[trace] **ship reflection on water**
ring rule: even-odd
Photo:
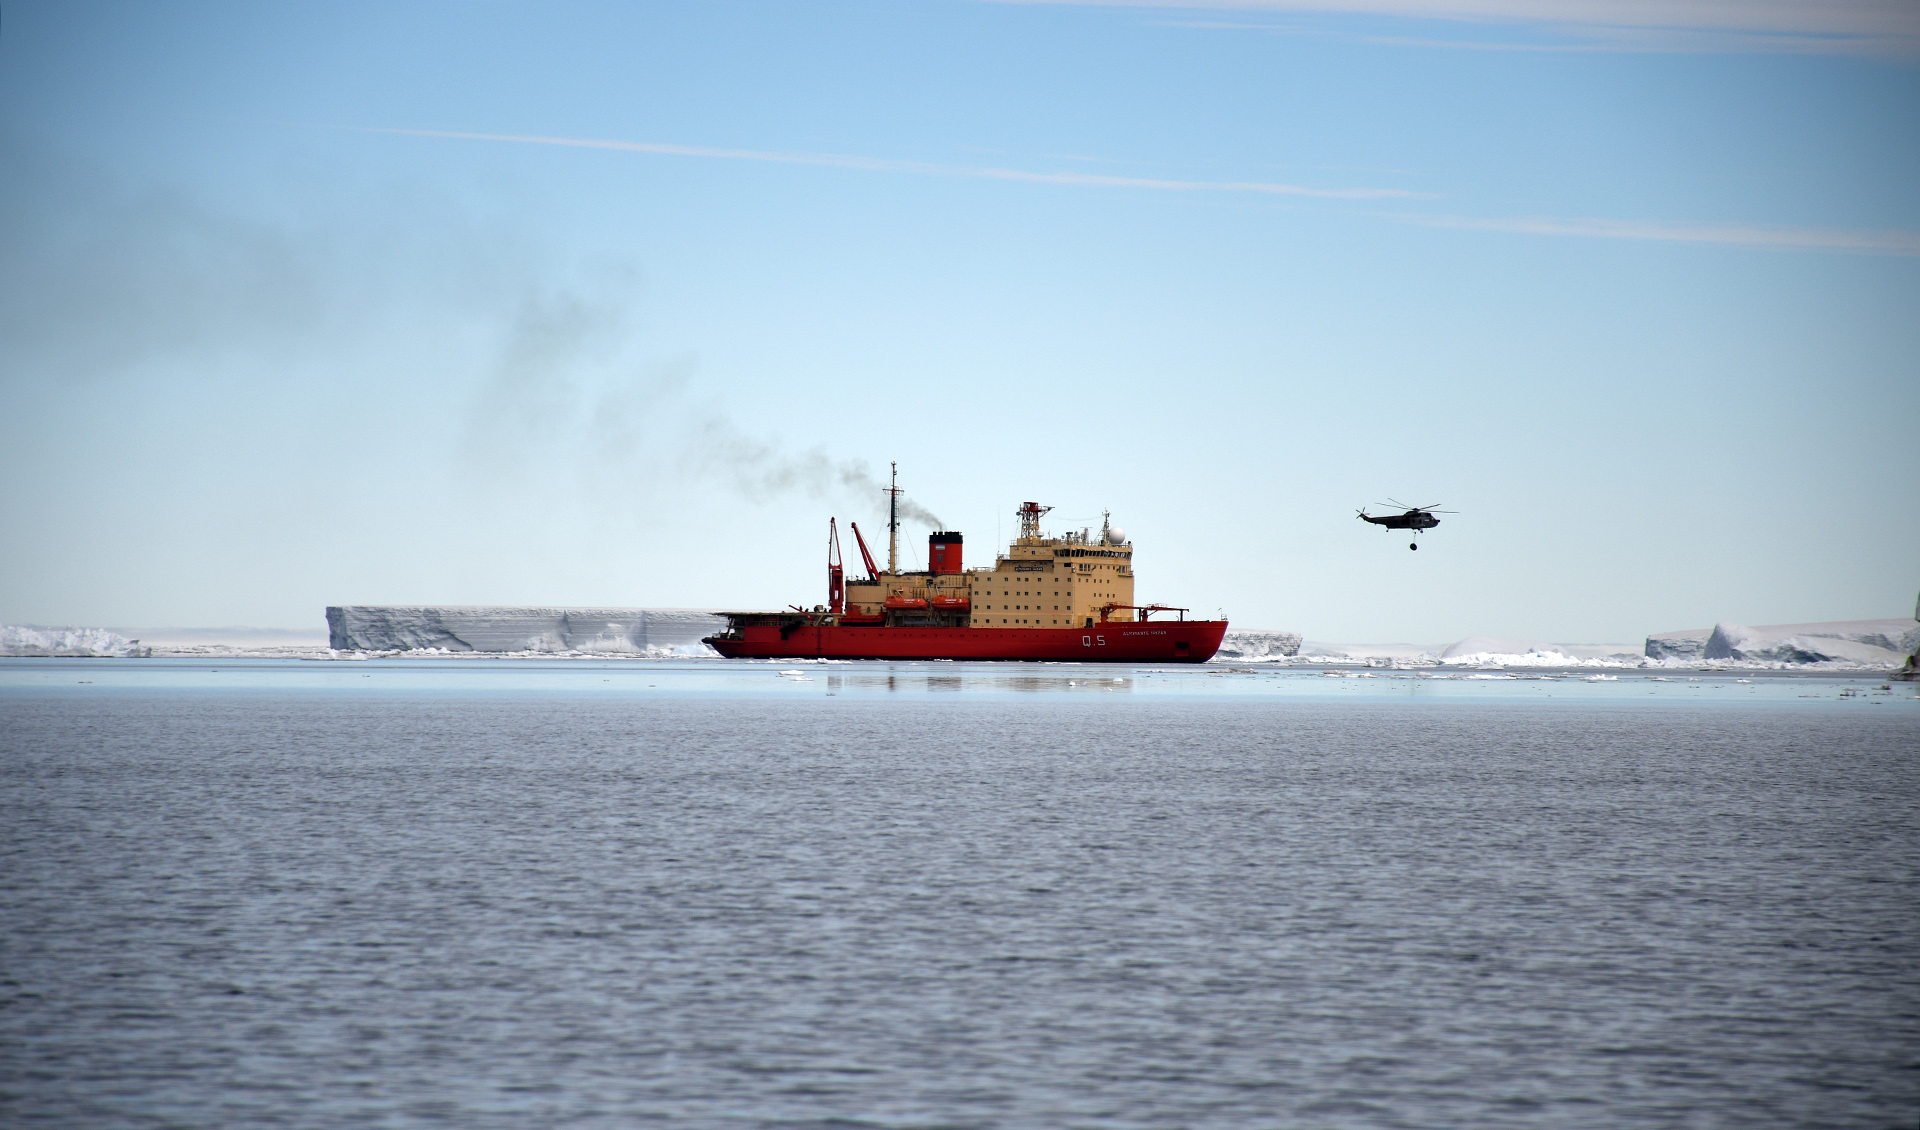
[[[877,675],[829,675],[827,685],[830,693],[848,689],[921,692],[1002,691],[1038,693],[1081,692],[1131,692],[1135,683],[1132,678],[1089,675],[1058,676],[1046,675],[901,675],[897,674]]]

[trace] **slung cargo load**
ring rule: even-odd
[[[1016,510],[1020,533],[990,567],[964,568],[960,531],[936,531],[929,535],[927,570],[903,571],[899,568],[897,463],[889,493],[887,568],[880,571],[856,523],[849,523],[868,575],[848,578],[842,565],[836,519],[829,522],[827,604],[776,611],[727,612],[728,629],[703,641],[728,658],[954,659],[1131,662],[1204,662],[1217,652],[1228,626],[1225,620],[1189,620],[1184,607],[1136,603],[1132,542],[1104,516],[1100,530],[1082,529],[1054,537],[1043,532],[1040,521],[1052,508],[1027,501]]]

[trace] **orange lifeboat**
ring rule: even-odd
[[[929,601],[923,598],[896,595],[885,598],[884,607],[889,610],[899,611],[908,610],[926,610],[929,606]]]
[[[966,597],[950,596],[937,596],[932,598],[931,605],[934,609],[942,611],[966,611],[970,609],[970,599]]]

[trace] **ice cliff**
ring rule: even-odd
[[[1282,631],[1230,631],[1225,634],[1217,656],[1224,659],[1246,660],[1296,656],[1302,646],[1302,637],[1299,633]]]
[[[1909,620],[1892,619],[1843,622],[1789,624],[1751,627],[1725,621],[1709,629],[1696,629],[1655,634],[1646,638],[1645,655],[1653,659],[1782,663],[1799,664],[1833,662],[1856,664],[1899,663],[1920,644],[1920,626]]]
[[[150,654],[151,649],[107,629],[70,627],[58,628],[35,628],[19,626],[0,626],[0,655],[42,657],[140,657]]]
[[[692,609],[570,608],[451,606],[333,606],[326,609],[330,647],[336,650],[391,651],[438,649],[457,652],[522,653],[687,654],[711,652],[699,641],[725,625],[714,612]]]

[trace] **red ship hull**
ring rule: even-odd
[[[1217,652],[1227,628],[1227,621],[1158,621],[1112,622],[1088,628],[987,628],[932,626],[868,626],[771,622],[742,624],[736,633],[708,638],[704,641],[727,658],[945,659],[1104,662],[1204,663]]]

